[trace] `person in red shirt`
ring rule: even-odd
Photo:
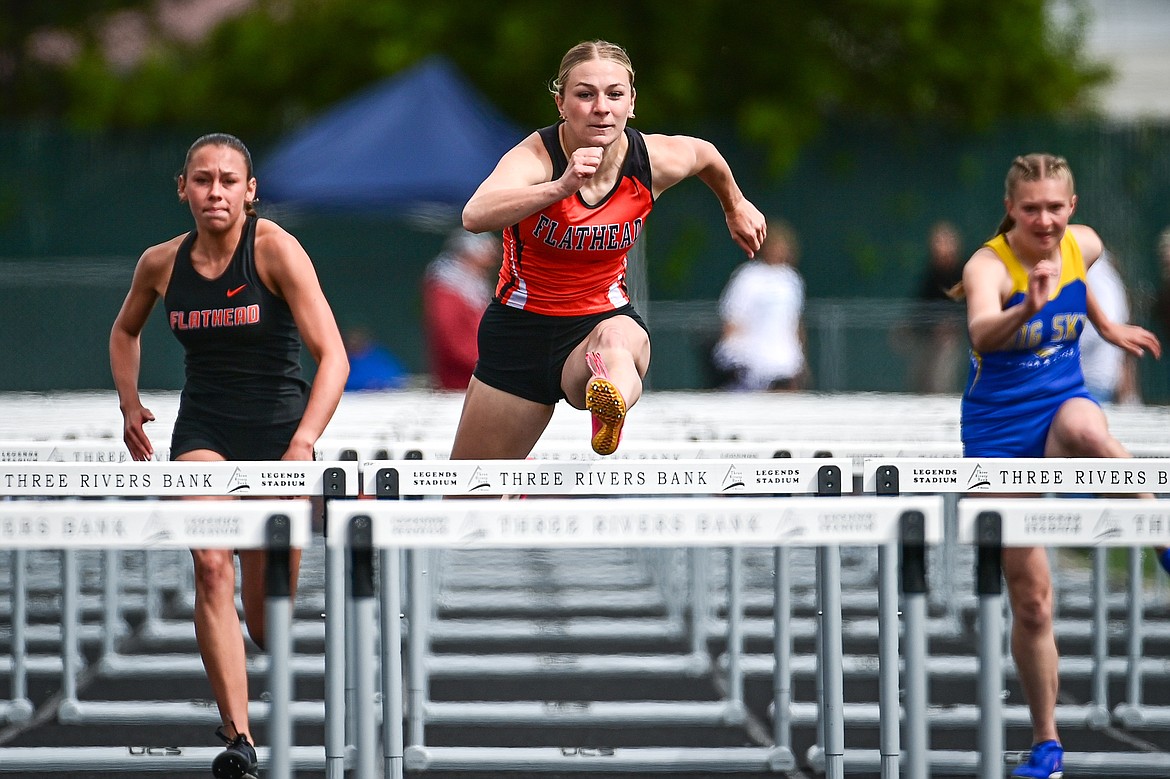
[[[449,236],[440,254],[428,265],[422,285],[425,336],[433,388],[462,391],[467,388],[478,358],[477,328],[484,311],[491,301],[492,289],[489,271],[499,263],[500,242],[490,235],[478,235],[459,229]]]
[[[726,160],[709,141],[681,135],[642,134],[626,124],[635,114],[634,70],[624,49],[607,41],[586,41],[567,51],[551,88],[561,120],[528,136],[505,154],[463,209],[463,227],[475,233],[503,230],[503,260],[493,301],[483,315],[478,334],[479,360],[466,394],[451,459],[512,459],[526,457],[547,426],[559,399],[592,413],[594,451],[605,456],[616,451],[627,410],[638,400],[651,355],[647,329],[631,304],[626,282],[627,255],[660,193],[688,177],[696,176],[718,197],[732,239],[752,258],[766,236],[765,217],[742,193]]]

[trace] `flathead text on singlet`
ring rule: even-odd
[[[255,324],[260,321],[260,304],[252,304],[247,306],[184,311],[172,311],[169,315],[171,330],[178,331],[212,328],[234,327]]]
[[[532,234],[549,246],[562,250],[592,251],[625,250],[632,246],[637,239],[643,225],[643,219],[639,218],[620,223],[581,225],[563,225],[544,214],[540,214]]]

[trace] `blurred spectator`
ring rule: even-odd
[[[1170,338],[1170,228],[1166,228],[1159,236],[1157,247],[1159,280],[1155,301],[1155,313],[1156,321],[1163,339]]]
[[[715,367],[728,377],[723,387],[727,389],[750,390],[789,390],[805,388],[807,380],[803,318],[805,288],[803,279],[796,268],[799,258],[799,247],[796,233],[786,222],[769,219],[766,240],[755,257],[734,270],[721,296],[719,306],[723,332],[713,351],[712,358]]]
[[[1105,341],[1091,323],[1087,322],[1080,339],[1081,361],[1086,387],[1100,403],[1138,403],[1134,363],[1123,350]],[[1098,304],[1109,319],[1119,323],[1130,323],[1130,311],[1123,281],[1108,251],[1103,251],[1099,258],[1091,265],[1086,274],[1086,282],[1091,289]]]
[[[492,234],[474,234],[457,228],[447,239],[441,252],[427,267],[422,286],[424,317],[424,328],[433,387],[446,390],[466,390],[478,357],[477,334],[479,322],[492,297],[493,287],[489,271],[501,263],[500,243]]]
[[[375,341],[367,328],[355,327],[346,331],[343,336],[350,367],[350,371],[345,387],[345,391],[398,389],[407,385],[408,377],[402,365],[387,348]]]
[[[927,262],[920,281],[916,299],[918,303],[913,320],[916,330],[908,344],[913,351],[911,355],[911,390],[921,393],[956,393],[960,390],[961,369],[966,363],[961,357],[964,345],[963,310],[949,298],[948,293],[962,279],[963,261],[960,233],[953,224],[944,220],[933,224],[929,232]]]

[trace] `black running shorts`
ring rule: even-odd
[[[570,353],[585,339],[598,323],[615,316],[628,316],[649,333],[644,322],[630,304],[614,310],[589,315],[573,316],[550,316],[509,307],[494,301],[485,310],[478,329],[478,360],[474,373],[478,380],[492,387],[541,404],[552,405],[565,397],[561,387],[561,375],[564,364]]]
[[[282,458],[299,424],[299,419],[283,423],[273,423],[262,425],[241,425],[222,422],[206,422],[180,413],[173,427],[170,454],[172,461],[184,453],[200,449],[211,450],[232,461],[278,460]]]

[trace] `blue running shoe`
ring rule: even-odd
[[[1170,575],[1170,547],[1167,547],[1158,552],[1157,557],[1162,568]]]
[[[1030,779],[1063,779],[1063,749],[1061,743],[1055,740],[1049,740],[1033,745],[1028,762],[1021,765],[1012,772],[1010,776]]]

